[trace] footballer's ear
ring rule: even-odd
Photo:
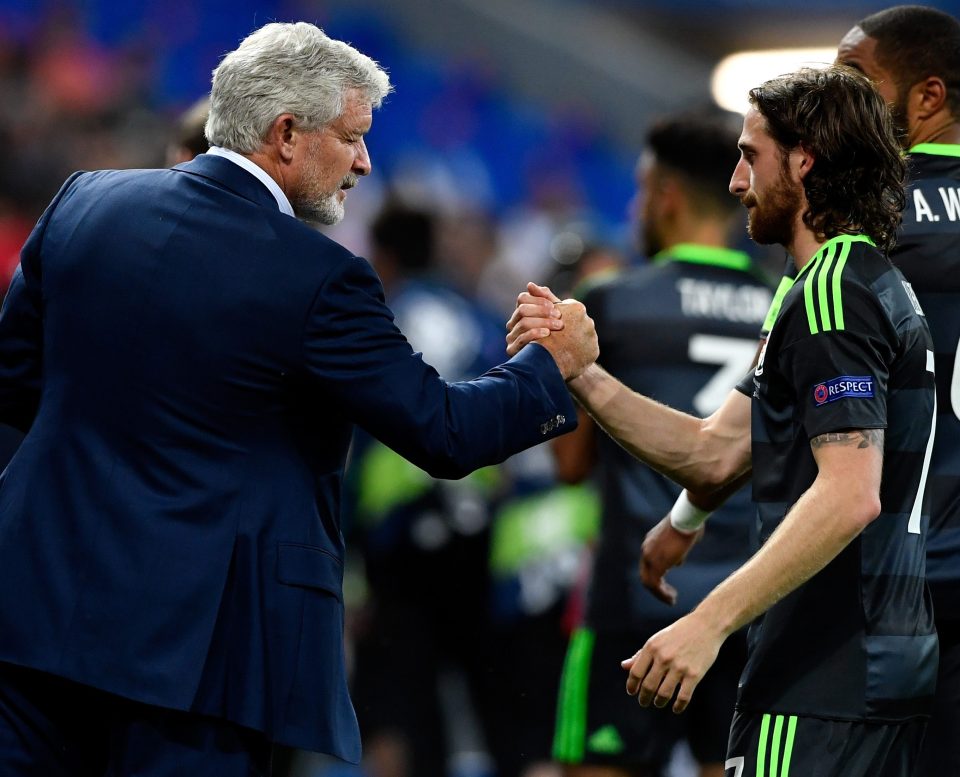
[[[816,158],[813,152],[808,147],[801,143],[791,153],[791,163],[796,165],[795,169],[799,180],[802,180],[808,175],[812,169]]]
[[[928,119],[943,110],[947,103],[947,88],[942,78],[935,76],[928,76],[923,80],[913,85],[908,92],[908,112],[913,111],[918,119]]]
[[[659,177],[657,194],[661,212],[666,215],[673,216],[682,205],[682,203],[685,198],[685,191],[680,181],[676,175],[664,174]]]

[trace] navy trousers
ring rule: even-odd
[[[222,720],[140,704],[54,676],[0,662],[0,774],[4,777],[183,777],[187,775],[207,775],[219,777],[271,777],[274,773],[274,748],[262,734]]]

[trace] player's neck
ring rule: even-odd
[[[677,224],[677,228],[664,235],[663,244],[668,248],[678,244],[693,244],[723,248],[728,247],[730,230],[727,222],[701,218],[697,219],[689,218]]]
[[[801,221],[795,227],[793,241],[784,247],[793,258],[798,272],[813,258],[826,241],[821,239]]]
[[[920,144],[960,144],[960,124],[948,114],[926,122],[919,123],[910,129],[907,149]]]

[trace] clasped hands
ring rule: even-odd
[[[599,357],[599,347],[593,320],[588,316],[582,303],[572,299],[562,301],[554,295],[548,287],[528,282],[527,290],[518,296],[517,307],[507,323],[507,354],[512,357],[526,345],[536,341],[550,352],[565,380],[573,380]]]

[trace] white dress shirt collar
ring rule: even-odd
[[[266,171],[244,156],[231,150],[220,147],[211,146],[206,153],[227,159],[249,172],[264,184],[276,200],[280,211],[292,217],[295,215],[289,200],[276,182]]]

